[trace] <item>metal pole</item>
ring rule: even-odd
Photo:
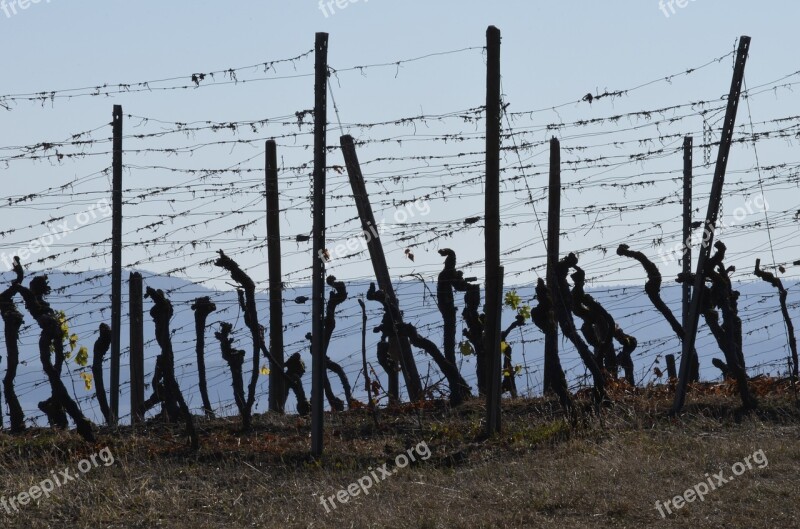
[[[280,365],[271,362],[271,369],[269,377],[269,410],[284,414],[285,402],[285,392],[283,372],[284,352],[282,298],[283,291],[282,284],[281,250],[280,235],[280,209],[279,200],[277,154],[275,141],[269,139],[266,143],[266,197],[267,219],[267,241],[269,276],[270,319],[269,340],[270,345],[269,349],[275,361],[280,363]]]
[[[313,185],[313,229],[312,300],[312,342],[311,346],[312,364],[311,417],[312,455],[318,457],[323,453],[324,405],[323,394],[325,371],[324,332],[325,282],[325,262],[320,257],[325,251],[325,231],[326,151],[327,117],[328,33],[317,33],[315,45],[315,96],[314,119],[314,162]]]
[[[679,380],[672,408],[672,414],[679,413],[683,408],[695,353],[694,349],[699,318],[699,310],[703,290],[705,265],[710,255],[722,194],[726,169],[730,151],[747,58],[751,39],[747,35],[740,38],[728,102],[715,171],[704,228],[705,232],[699,253],[693,289],[681,359]]]
[[[122,157],[123,111],[121,105],[113,105],[113,122],[112,203],[112,264],[111,323],[112,333],[110,375],[110,407],[112,424],[116,426],[119,415],[119,400],[121,341],[122,280]]]

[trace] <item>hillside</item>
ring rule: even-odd
[[[221,358],[219,344],[213,334],[221,320],[234,323],[238,346],[246,350],[249,338],[240,315],[234,291],[213,291],[178,278],[157,276],[145,273],[145,284],[168,292],[176,311],[171,324],[179,383],[189,404],[195,411],[201,408],[196,367],[194,319],[189,305],[199,296],[211,296],[219,309],[208,318],[205,353],[210,399],[220,413],[235,415],[228,365]],[[623,329],[637,338],[639,346],[634,355],[637,383],[658,382],[652,368],[659,365],[664,371],[663,354],[679,354],[679,343],[662,317],[654,311],[641,286],[589,287],[589,292],[609,310]],[[743,342],[750,375],[785,372],[788,349],[775,290],[765,283],[745,282],[736,286],[742,293],[739,303],[744,329]],[[110,279],[107,273],[91,271],[78,274],[50,273],[49,278],[54,291],[50,299],[55,310],[64,310],[70,319],[70,328],[91,351],[100,321],[110,322],[108,295]],[[337,325],[328,356],[343,365],[354,388],[356,398],[366,401],[361,372],[361,316],[357,301],[367,290],[368,282],[348,283],[349,298],[337,312]],[[18,394],[28,417],[39,417],[36,424],[46,424],[35,404],[50,394],[38,360],[38,327],[27,325],[21,335],[21,364],[17,378]],[[441,344],[441,319],[432,293],[436,285],[402,280],[396,287],[405,316],[433,341]],[[529,323],[520,331],[514,331],[508,339],[514,350],[514,363],[524,366],[517,384],[522,395],[540,395],[543,346],[541,333]],[[303,380],[306,390],[310,391],[310,353],[305,334],[311,330],[308,321],[310,302],[300,305],[293,302],[297,297],[310,297],[310,287],[286,288],[284,298],[286,356],[299,351],[309,368]],[[711,358],[722,355],[701,320],[697,346],[701,361],[701,377],[705,380],[718,380],[720,372],[711,365]],[[129,411],[128,366],[128,315],[126,307],[123,311],[120,414],[125,424]],[[150,300],[145,300],[145,381],[149,385],[158,348],[154,340],[154,327],[149,314]],[[583,380],[584,369],[576,351],[562,339],[562,363],[571,384],[577,390]],[[375,303],[367,302],[369,320],[367,338],[368,359],[378,373],[383,374],[375,359],[375,345],[379,338],[370,330],[380,322],[381,313]],[[97,422],[101,421],[93,390],[87,392],[76,374],[72,374],[75,390],[85,414]],[[420,372],[431,385],[441,380],[437,368],[422,351],[415,353]],[[680,290],[676,285],[663,287],[663,297],[675,314],[680,315]],[[475,391],[474,357],[461,357],[461,371]],[[526,303],[535,304],[532,286],[512,286],[505,290],[515,289]],[[261,377],[256,412],[263,411],[266,404],[267,378]],[[266,324],[269,315],[266,295],[262,292],[258,297],[259,319]],[[798,283],[788,282],[790,313],[796,313],[798,303],[794,295]],[[508,325],[513,319],[513,311],[505,310],[503,324]],[[456,304],[460,312],[464,301],[457,295]],[[122,304],[127,307],[127,289],[125,285]],[[294,397],[290,396],[288,410],[294,410]],[[5,344],[0,342],[0,356],[5,356]],[[8,281],[11,274],[5,274],[2,280]],[[334,376],[331,383],[339,387]]]

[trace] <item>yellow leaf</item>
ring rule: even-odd
[[[501,353],[505,353],[509,348],[509,346],[506,341],[501,341],[500,347],[501,351]]]
[[[505,305],[509,306],[513,310],[517,310],[521,302],[521,298],[517,293],[513,290],[506,293],[504,301],[505,301]]]
[[[75,362],[79,365],[85,367],[88,363],[88,350],[85,346],[81,346],[75,358]]]
[[[92,374],[88,373],[81,373],[80,375],[83,380],[84,380],[85,388],[88,391],[92,389],[92,384],[93,378]]]
[[[461,354],[465,356],[469,356],[473,354],[474,352],[472,345],[467,341],[462,341],[459,346],[460,352]]]
[[[56,314],[60,327],[64,340],[69,338],[69,328],[67,320],[66,315],[63,311],[58,311]]]
[[[70,349],[74,351],[75,348],[77,344],[79,338],[78,338],[77,334],[73,334],[69,336],[69,343]]]
[[[271,371],[270,370],[267,366],[262,366],[260,371],[261,375],[269,375]]]

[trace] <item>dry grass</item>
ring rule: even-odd
[[[405,409],[381,413],[379,428],[364,411],[327,416],[326,456],[319,462],[307,458],[309,425],[305,419],[267,415],[256,417],[254,432],[241,435],[234,420],[200,421],[203,447],[197,455],[187,451],[180,429],[152,425],[147,431],[101,430],[97,446],[87,446],[73,434],[34,429],[21,436],[0,435],[0,495],[14,496],[65,467],[75,468],[79,460],[107,446],[115,456],[114,465],[98,467],[10,517],[0,506],[0,524],[10,528],[69,527],[115,528],[328,527],[455,528],[492,527],[584,528],[699,527],[758,528],[797,527],[797,463],[800,459],[800,410],[788,397],[762,397],[760,412],[747,417],[737,417],[734,398],[709,392],[691,397],[694,403],[680,419],[667,418],[667,392],[652,391],[640,396],[616,395],[616,405],[597,417],[586,410],[577,425],[568,425],[550,400],[504,401],[504,434],[488,441],[481,439],[483,406],[476,400],[458,409]],[[330,496],[367,473],[367,468],[379,466],[424,440],[432,453],[428,460],[401,470],[373,488],[368,496],[360,495],[328,514],[320,503],[320,495]],[[662,520],[655,506],[656,500],[666,501],[705,479],[705,474],[719,472],[760,449],[768,455],[769,467],[750,470],[723,487]]]

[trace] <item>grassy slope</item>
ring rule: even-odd
[[[86,446],[74,435],[34,429],[20,436],[0,435],[0,495],[12,496],[47,478],[51,470],[74,469],[80,459],[108,445],[117,460],[110,467],[100,466],[11,517],[0,508],[0,526],[12,528],[61,527],[167,527],[200,529],[226,527],[394,527],[398,528],[479,527],[619,527],[702,527],[759,528],[798,527],[798,463],[800,459],[800,410],[788,396],[762,397],[760,413],[742,419],[735,416],[736,399],[713,391],[692,395],[692,404],[680,420],[667,418],[669,399],[665,391],[653,390],[639,396],[616,395],[617,404],[599,418],[586,413],[575,427],[568,426],[549,400],[504,401],[504,434],[490,441],[481,441],[482,405],[476,400],[453,412],[445,409],[407,409],[381,413],[379,429],[363,410],[327,417],[326,455],[319,463],[307,459],[309,423],[296,417],[258,416],[254,432],[240,436],[235,420],[202,421],[203,447],[198,455],[185,450],[180,429],[152,425],[147,432],[101,431],[97,446]],[[424,440],[432,453],[428,460],[405,468],[328,514],[320,503],[320,494],[330,496],[384,462],[394,463],[394,456]],[[729,477],[731,465],[762,449],[770,461],[768,468],[748,470],[743,475],[663,520],[655,508],[656,500],[665,501],[724,469]]]

